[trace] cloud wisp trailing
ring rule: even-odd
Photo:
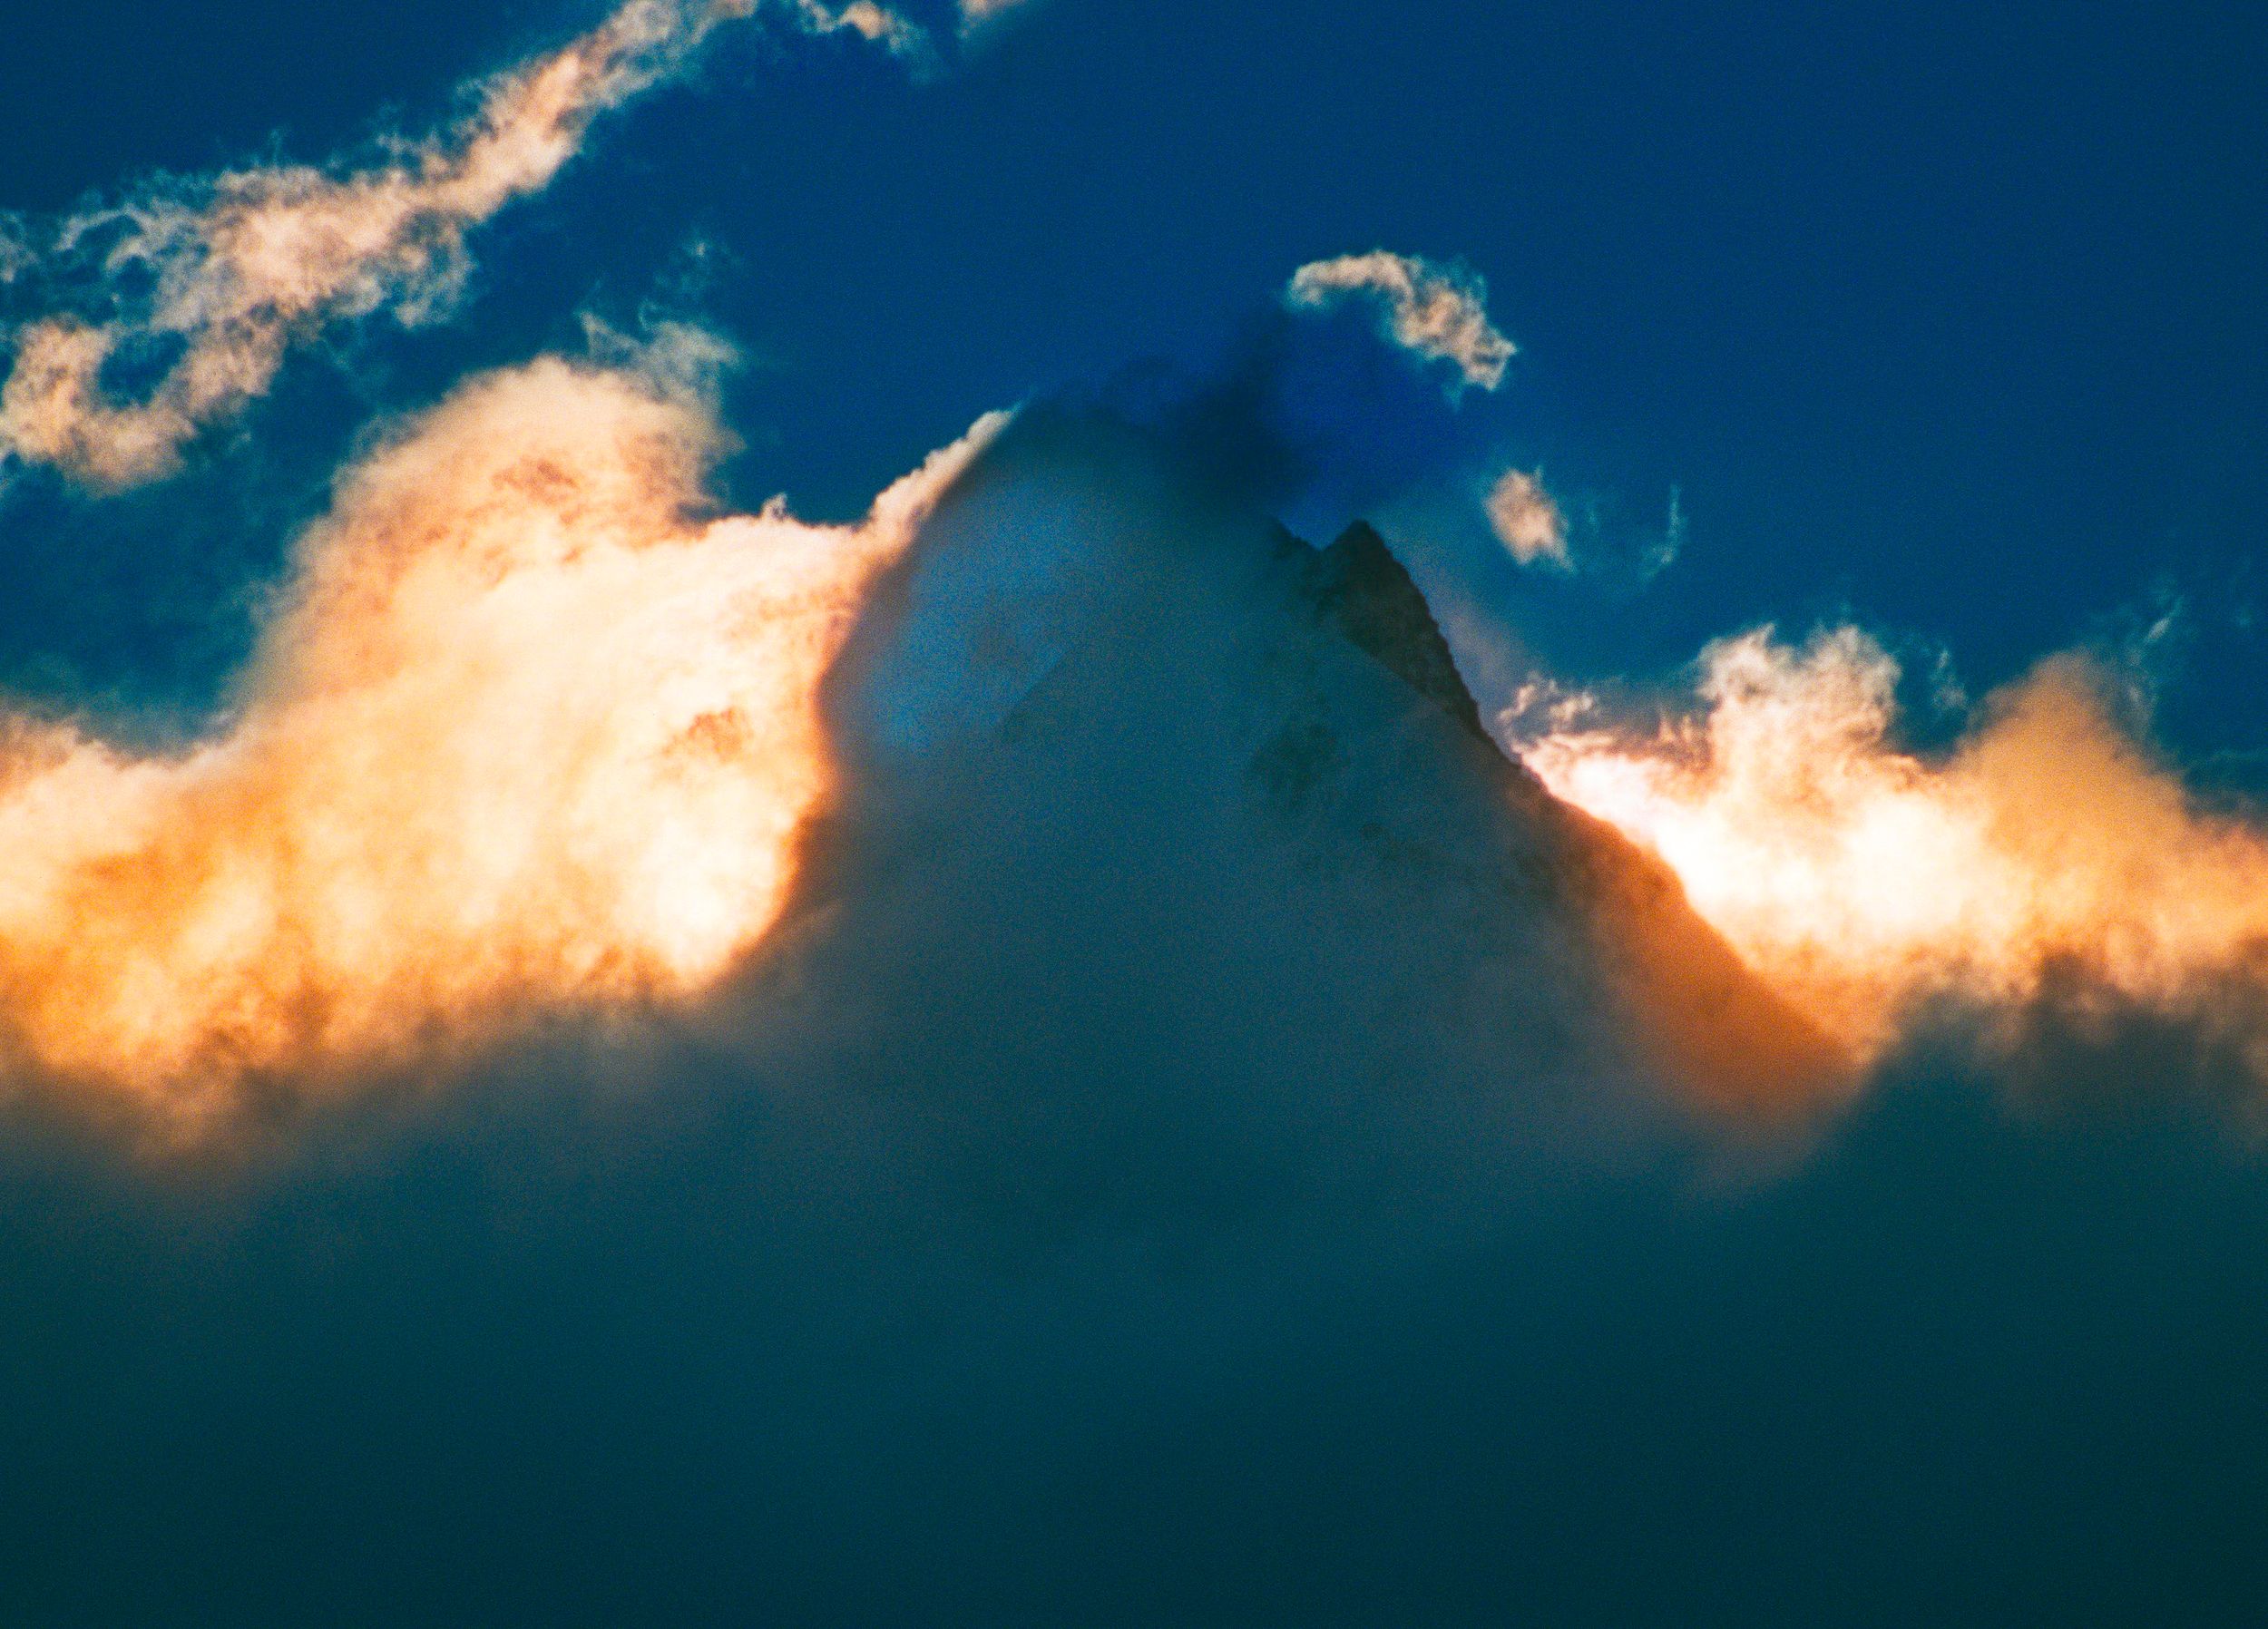
[[[597,117],[680,72],[717,27],[745,19],[810,34],[854,33],[920,66],[935,63],[941,50],[929,32],[873,0],[629,0],[596,27],[557,50],[467,88],[470,113],[423,140],[392,142],[369,164],[259,165],[197,178],[161,177],[121,198],[38,228],[22,221],[0,230],[0,278],[32,291],[78,288],[13,331],[13,366],[0,392],[0,455],[58,468],[90,487],[112,490],[167,475],[200,431],[232,417],[269,389],[289,350],[336,324],[381,314],[413,326],[447,312],[471,270],[467,235],[514,200],[542,190],[580,150]],[[122,371],[149,382],[119,389],[112,377]]]
[[[1487,286],[1478,274],[1461,265],[1440,266],[1419,258],[1380,250],[1309,263],[1295,272],[1285,296],[1294,309],[1320,310],[1359,299],[1376,307],[1381,335],[1421,359],[1448,363],[1456,370],[1449,386],[1452,394],[1471,385],[1492,392],[1501,385],[1516,347],[1494,325],[1487,310]]]
[[[633,375],[547,360],[471,382],[341,477],[332,512],[302,539],[297,568],[223,728],[179,756],[132,756],[68,727],[9,717],[0,756],[0,1036],[19,1066],[128,1090],[171,1112],[195,1114],[246,1076],[286,1072],[317,1079],[563,1002],[683,993],[712,978],[768,928],[788,892],[799,828],[831,785],[816,690],[875,571],[894,555],[996,420],[889,490],[856,526],[806,526],[775,505],[758,515],[699,520],[705,465],[725,439],[704,409]]]
[[[1692,903],[1774,987],[1862,1061],[1878,1057],[1947,1004],[2009,1040],[2046,1004],[2083,1023],[2139,1012],[2214,1034],[2254,1079],[2268,1079],[2268,834],[2252,821],[2208,808],[2121,722],[2113,673],[2087,657],[2054,658],[1982,705],[1970,729],[1949,753],[1924,756],[1895,742],[1897,664],[1875,640],[1847,626],[1790,647],[1763,630],[1719,642],[1704,654],[1700,716],[1652,727],[1600,722],[1595,708],[1561,704],[1520,752],[1551,790],[1657,852],[1677,872]]]

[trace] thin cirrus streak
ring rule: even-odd
[[[0,761],[0,1036],[20,1068],[123,1089],[191,1123],[249,1078],[282,1069],[316,1079],[485,1032],[529,1008],[685,993],[713,979],[771,926],[792,884],[797,831],[830,786],[816,691],[875,569],[896,555],[937,495],[999,426],[994,417],[886,492],[856,526],[807,526],[775,504],[756,516],[692,519],[719,433],[703,408],[627,372],[547,360],[472,382],[341,478],[333,512],[303,539],[298,567],[221,733],[181,756],[134,757],[64,726],[7,719]]]
[[[1948,753],[1925,758],[1892,744],[1897,665],[1875,641],[1847,627],[1791,649],[1764,630],[1719,643],[1704,656],[1703,717],[1652,730],[1589,727],[1589,699],[1560,700],[1520,753],[1551,790],[1657,852],[1679,876],[1692,903],[1759,973],[1864,1065],[1892,1047],[1917,1019],[1948,1000],[1988,1019],[2014,1020],[2046,998],[2096,1012],[2140,1011],[2218,1026],[2256,1079],[2268,1072],[2268,831],[2206,807],[2116,719],[2103,668],[2079,656],[2053,658],[1986,703],[1974,727]]]
[[[13,366],[0,392],[0,455],[57,467],[89,487],[112,490],[167,475],[197,433],[234,415],[269,389],[290,348],[333,324],[385,312],[411,326],[447,310],[470,269],[466,235],[514,200],[542,190],[579,150],[597,116],[679,72],[719,24],[763,17],[806,34],[855,33],[918,64],[934,62],[939,49],[930,33],[873,0],[631,0],[568,45],[474,87],[472,113],[453,128],[393,149],[369,168],[268,164],[199,178],[161,178],[123,199],[42,228],[0,219],[0,286],[81,289],[15,327]],[[111,376],[121,368],[155,373],[143,386],[117,395]],[[1007,8],[996,3],[962,8],[968,28]]]

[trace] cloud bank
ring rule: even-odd
[[[2156,1541],[2177,1522],[2258,1572],[2251,1507],[2198,1471],[2200,1444],[2249,1478],[2267,1223],[2252,1173],[2212,1148],[2018,1120],[1968,1092],[1878,1094],[1813,1158],[1728,1182],[1720,1147],[1647,1094],[1643,1022],[1673,1007],[1749,1082],[1786,1019],[1748,975],[1633,984],[1629,964],[1679,919],[1696,966],[1713,942],[1634,849],[1546,796],[1481,737],[1383,544],[1358,536],[1316,551],[1132,434],[1040,407],[999,434],[866,586],[822,693],[838,809],[800,858],[798,891],[826,902],[635,1049],[578,1034],[489,1057],[376,1124],[318,1115],[244,1183],[181,1180],[54,1141],[22,1103],[0,1105],[0,1437],[16,1490],[0,1540],[10,1603],[34,1619],[319,1616],[347,1592],[368,1620],[633,1621],[664,1599],[690,1617],[901,1624],[1393,1621],[1414,1601],[1450,1623],[1673,1619],[1700,1598],[1767,1623],[1941,1608],[1946,1557],[2084,1615],[2115,1599],[2146,1620],[2189,1575]],[[541,461],[487,484],[501,514],[571,502]],[[599,379],[633,424],[679,411],[637,381]],[[2025,1499],[2045,1456],[2077,1507]],[[552,363],[496,386],[574,392]],[[578,619],[526,659],[574,658]],[[686,434],[631,439],[670,465]]]
[[[1947,754],[1921,756],[1895,743],[1897,664],[1875,640],[1847,626],[1791,648],[1764,629],[1716,644],[1702,657],[1701,715],[1651,728],[1615,723],[1579,697],[1520,750],[1554,792],[1654,849],[1675,869],[1693,903],[1767,980],[1861,1059],[1875,1058],[1949,1003],[2006,1041],[2020,1039],[2026,1015],[2048,1001],[2082,1024],[2137,1011],[2221,1036],[2256,1081],[2268,1081],[2268,835],[2254,820],[2205,807],[2120,719],[2115,675],[2090,658],[2058,656],[1982,705],[1968,734]]]
[[[708,981],[767,929],[787,895],[799,829],[831,785],[815,691],[872,578],[994,427],[991,421],[883,495],[858,526],[807,527],[776,507],[759,515],[702,520],[701,474],[724,437],[702,408],[633,376],[549,359],[469,383],[340,477],[332,512],[309,532],[235,701],[215,736],[181,756],[135,757],[68,727],[8,717],[0,760],[0,1032],[18,1068],[132,1090],[171,1113],[194,1114],[251,1073],[327,1077],[565,1002],[682,993]]]

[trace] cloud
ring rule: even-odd
[[[296,567],[220,729],[180,756],[135,756],[70,727],[7,717],[0,759],[0,1036],[21,1064],[128,1089],[186,1114],[209,1107],[246,1075],[294,1070],[316,1078],[561,1003],[682,992],[709,980],[767,930],[787,893],[800,827],[831,786],[815,690],[872,577],[995,425],[992,420],[884,494],[857,526],[808,527],[784,512],[703,521],[701,475],[725,437],[699,405],[637,375],[548,359],[469,383],[340,476],[332,511],[300,541]]]
[[[1682,907],[1627,848],[1549,801],[1393,670],[1400,610],[1377,553],[1317,602],[1310,554],[1139,444],[1032,413],[987,451],[864,598],[831,713],[857,746],[797,889],[822,898],[734,977],[626,1045],[582,1033],[481,1058],[446,1090],[294,1120],[270,1158],[152,1168],[55,1133],[25,1101],[0,1102],[0,1371],[14,1493],[0,1538],[10,1601],[32,1618],[322,1617],[348,1585],[374,1620],[635,1620],[666,1599],[685,1616],[816,1623],[1203,1622],[1227,1600],[1286,1621],[1380,1619],[1415,1601],[1436,1621],[1627,1622],[1728,1598],[1752,1619],[1834,1622],[1891,1593],[1918,1617],[1984,1534],[1995,1566],[2081,1616],[2110,1587],[2144,1615],[2192,1574],[2115,1555],[2077,1577],[1998,1474],[2067,1430],[2088,1535],[2190,1517],[2240,1560],[2257,1547],[2194,1444],[2254,1464],[2261,1267],[2257,1174],[2210,1142],[2026,1123],[1960,1092],[1886,1094],[1840,1126],[1834,1152],[1745,1183],[1628,1088],[1627,1018],[1601,979],[1645,941],[1601,893]],[[595,460],[601,488],[706,434],[637,380],[598,376],[596,424],[679,425]],[[538,462],[486,483],[495,506],[588,547],[571,499]],[[1684,988],[1688,1019],[1755,1077],[1733,981]],[[1825,1519],[1815,1466],[1890,1488],[1879,1520]],[[538,661],[614,663],[579,618],[527,642]],[[503,390],[532,412],[589,372],[547,363]],[[1747,1566],[1758,1537],[1832,1566]],[[2135,1440],[2136,1475],[2083,1474]],[[913,733],[950,751],[890,749],[914,698]],[[2071,1353],[2042,1392],[2038,1353]]]
[[[1031,0],[961,0],[959,10],[964,28],[973,29],[996,20],[1028,4]]]
[[[1286,298],[1295,308],[1325,309],[1355,298],[1379,307],[1381,332],[1420,358],[1453,364],[1462,384],[1492,391],[1500,387],[1516,346],[1494,327],[1486,308],[1486,282],[1461,265],[1438,266],[1422,259],[1381,250],[1316,262],[1300,268],[1292,279]]]
[[[57,305],[15,329],[13,366],[0,393],[0,454],[59,468],[93,488],[115,488],[165,476],[200,430],[231,417],[268,390],[288,351],[334,324],[382,314],[412,326],[445,314],[461,293],[471,266],[467,235],[513,200],[541,190],[580,150],[595,118],[679,72],[717,26],[743,18],[770,18],[806,34],[855,33],[918,63],[934,59],[934,41],[894,11],[861,0],[630,0],[598,26],[558,50],[467,89],[474,111],[455,125],[418,141],[389,143],[380,161],[362,167],[268,164],[199,178],[162,178],[116,202],[88,210],[36,232],[21,221],[0,242],[0,278],[56,292]],[[122,371],[147,382],[121,386],[112,376]]]
[[[1541,484],[1539,475],[1510,469],[1493,484],[1484,506],[1492,530],[1522,566],[1547,561],[1564,568],[1570,564],[1565,520],[1558,504]]]
[[[0,1068],[61,1102],[122,1107],[172,1144],[234,1131],[255,1103],[310,1114],[376,1081],[484,1069],[542,1029],[626,1014],[729,1029],[731,1052],[787,1079],[996,1079],[989,1029],[1031,1050],[1063,1014],[1082,1013],[1044,1067],[1091,1071],[1090,1023],[1118,1038],[1108,1066],[1137,1095],[1203,1037],[1241,1101],[1354,1078],[1551,1080],[1551,1113],[1615,1115],[1653,1099],[1773,1114],[1820,1100],[1825,1053],[1628,849],[1550,802],[1487,741],[1418,593],[1375,536],[1313,552],[1132,426],[1051,409],[1012,438],[993,416],[884,494],[858,525],[812,527],[785,512],[707,517],[702,474],[727,438],[694,395],[713,351],[668,327],[645,343],[600,332],[609,367],[551,358],[475,380],[393,433],[340,476],[330,512],[302,536],[251,661],[207,736],[180,753],[131,753],[85,728],[0,713]],[[728,995],[785,957],[792,1002]],[[1202,906],[1137,925],[1153,897]]]
[[[122,1093],[168,1122],[286,1097],[316,1105],[270,1165],[152,1172],[47,1122],[49,1094],[0,1092],[0,1423],[12,1491],[0,1561],[17,1616],[131,1622],[363,1614],[399,1621],[748,1617],[784,1623],[1395,1619],[1629,1622],[1715,1601],[1732,1617],[1926,1616],[1962,1564],[2086,1616],[2257,1573],[2255,1529],[2216,1468],[2258,1463],[2262,1218],[2252,1172],[2136,1137],[2043,1136],[1956,1094],[1882,1096],[1836,1152],[1761,1186],[1727,1181],[1664,1085],[1702,1083],[1739,1107],[1842,1084],[1813,1030],[1870,1056],[1941,994],[2008,1008],[2070,990],[2170,1014],[2256,992],[2264,847],[2254,827],[2201,808],[2123,726],[2101,670],[2065,659],[1994,701],[1949,755],[1898,749],[1888,656],[1847,629],[1795,649],[1755,634],[1712,650],[1698,722],[1615,728],[1560,693],[1530,757],[1566,795],[1667,856],[1677,878],[1512,768],[1481,735],[1426,607],[1375,534],[1315,551],[1268,524],[1255,497],[1411,428],[1295,365],[1149,430],[1048,408],[982,423],[844,527],[710,512],[704,479],[728,437],[701,398],[725,352],[694,326],[591,329],[593,365],[552,358],[473,380],[359,455],[298,547],[254,662],[200,744],[152,755],[24,713],[0,716],[0,1073]],[[276,330],[446,302],[472,215],[443,217],[434,258],[281,254],[327,289]],[[126,470],[161,465],[205,417],[133,419],[101,381],[152,329],[103,316],[76,408]],[[1533,476],[1510,475],[1499,533],[1544,558],[1566,530]],[[454,1087],[366,1119],[343,1088],[394,1064]],[[1472,332],[1433,323],[1414,270],[1404,346],[1471,373]],[[613,1015],[666,1002],[661,1034],[536,1033],[561,1010]],[[891,14],[856,5],[797,14],[893,44]],[[2079,1505],[2006,1496],[2042,1453]],[[275,367],[251,314],[207,347]],[[1361,337],[1382,373],[1445,413],[1428,378]]]
[[[2013,1037],[2042,1001],[2099,1017],[2131,1010],[2228,1030],[2255,1079],[2268,1080],[2268,835],[2255,821],[2205,807],[2121,720],[2113,675],[2087,657],[2058,656],[1982,704],[1969,732],[1950,753],[1924,756],[1895,744],[1897,662],[1865,633],[1845,626],[1792,648],[1762,630],[1717,643],[1703,655],[1702,716],[1649,730],[1560,710],[1541,735],[1520,743],[1524,759],[1555,792],[1657,852],[1677,872],[1692,903],[1772,985],[1861,1058],[1880,1055],[1949,1001]]]

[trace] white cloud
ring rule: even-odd
[[[1510,469],[1493,485],[1484,505],[1493,531],[1520,563],[1527,565],[1547,561],[1564,568],[1570,565],[1564,516],[1559,505],[1542,485],[1539,475]]]
[[[1319,310],[1355,298],[1372,301],[1381,308],[1381,331],[1394,343],[1424,359],[1448,361],[1457,367],[1462,383],[1492,391],[1500,387],[1516,346],[1492,325],[1486,308],[1486,282],[1464,266],[1439,266],[1422,259],[1380,250],[1312,263],[1295,272],[1286,294],[1293,307]]]

